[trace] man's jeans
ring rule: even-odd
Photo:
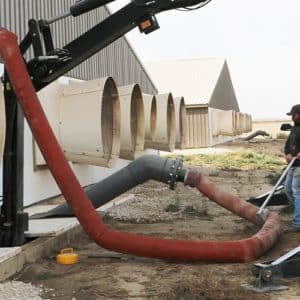
[[[294,214],[294,218],[292,223],[293,227],[298,228],[300,229],[300,167],[292,167],[288,172],[285,182],[285,190],[291,202],[291,206],[293,207]]]

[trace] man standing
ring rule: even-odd
[[[290,112],[286,114],[291,116],[294,123],[294,125],[291,129],[291,131],[285,145],[284,151],[286,159],[289,164],[293,157],[297,157],[293,165],[288,172],[285,182],[285,190],[289,197],[292,203],[294,214],[292,225],[295,230],[300,231],[300,103],[292,107]]]

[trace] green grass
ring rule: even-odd
[[[211,167],[217,168],[225,170],[279,170],[283,169],[286,164],[284,158],[273,155],[268,155],[259,153],[249,150],[239,150],[241,151],[232,152],[220,155],[206,155],[202,154],[181,156],[184,162],[184,165],[194,166]],[[174,158],[174,156],[171,157]]]

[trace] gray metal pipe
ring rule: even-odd
[[[256,137],[257,136],[261,135],[264,136],[269,136],[271,135],[266,132],[262,130],[258,130],[254,132],[246,137],[242,138],[243,141],[248,141]]]
[[[145,155],[128,164],[128,165],[110,176],[90,187],[84,190],[95,208],[97,208],[105,204],[111,200],[134,187],[151,179],[165,183],[169,185],[171,189],[174,189],[177,181],[184,182],[185,175],[187,170],[182,168],[182,160],[178,159],[172,160],[154,155]],[[73,216],[73,213],[67,203],[65,203],[47,212],[33,215],[30,218],[34,219],[41,218],[64,216]]]

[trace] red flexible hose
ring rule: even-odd
[[[194,261],[237,262],[253,260],[273,245],[280,233],[280,222],[277,214],[271,214],[260,231],[251,238],[237,241],[194,241],[162,239],[115,231],[107,228],[84,192],[65,158],[45,115],[41,106],[18,47],[16,35],[4,29],[0,29],[0,54],[3,60],[12,85],[23,110],[28,123],[52,174],[66,199],[80,223],[91,238],[101,246],[110,250],[134,255],[180,261]],[[255,210],[252,205],[246,207],[241,199],[226,194],[226,206],[235,213],[242,212],[241,215],[252,221],[253,214]],[[187,181],[200,188],[206,189],[208,195],[212,194],[215,199],[222,199],[222,192],[217,189],[218,194],[211,190],[216,187],[204,183],[200,174],[191,173]],[[247,210],[251,210],[249,216]]]

